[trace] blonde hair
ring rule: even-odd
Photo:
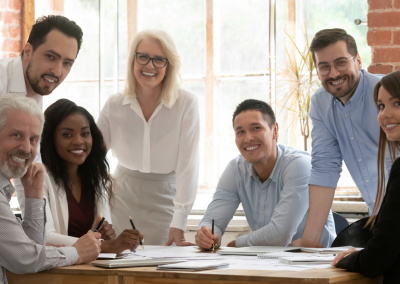
[[[166,73],[162,83],[162,89],[160,97],[161,102],[168,107],[172,107],[178,97],[180,84],[181,82],[180,69],[181,61],[172,37],[168,35],[165,31],[159,30],[145,30],[136,34],[130,45],[128,58],[127,71],[124,94],[131,97],[136,97],[137,93],[138,83],[133,72],[133,65],[137,63],[135,60],[137,48],[141,41],[151,38],[159,41],[163,49],[165,55],[168,60]]]
[[[385,169],[385,160],[386,146],[388,147],[392,163],[395,161],[397,156],[400,149],[400,141],[388,141],[385,133],[380,126],[377,163],[378,171],[378,179],[377,192],[375,200],[375,204],[372,213],[367,222],[366,227],[370,225],[372,229],[374,225],[376,220],[376,216],[378,212],[386,192]],[[374,101],[377,106],[378,95],[380,87],[382,87],[392,96],[400,99],[400,95],[398,90],[400,90],[400,71],[396,71],[389,74],[382,78],[376,85],[374,91]]]

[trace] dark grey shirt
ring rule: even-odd
[[[0,172],[0,226],[1,230],[0,237],[0,284],[4,284],[8,283],[6,277],[6,270],[19,274],[30,273],[34,273],[60,266],[66,266],[74,264],[78,258],[77,250],[73,247],[58,248],[50,246],[45,246],[45,201],[40,199],[25,198],[25,213],[23,222],[16,218],[9,205],[12,195],[15,191],[14,187],[4,175]]]

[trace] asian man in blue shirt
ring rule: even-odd
[[[198,246],[204,249],[210,249],[213,243],[220,245],[220,241],[228,224],[240,203],[242,203],[246,218],[252,230],[249,235],[242,236],[228,244],[235,247],[253,246],[285,246],[302,236],[308,211],[308,183],[311,167],[310,155],[306,152],[300,151],[290,147],[277,144],[279,128],[273,111],[269,105],[263,101],[248,99],[238,105],[233,116],[233,126],[235,133],[235,142],[241,154],[230,162],[221,177],[212,201],[199,225],[195,239]],[[333,218],[330,212],[324,226],[320,241],[325,247],[329,247],[336,236]],[[213,216],[215,220],[214,236],[211,233],[211,225]]]

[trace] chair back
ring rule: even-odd
[[[351,246],[364,248],[369,240],[372,236],[372,232],[368,226],[368,228],[364,228],[367,222],[369,217],[366,217],[355,222],[345,228],[338,234],[336,238],[333,242],[331,246],[332,247]]]
[[[333,212],[333,218],[335,223],[335,227],[336,235],[337,235],[345,228],[350,225],[349,224],[348,221],[342,216],[337,213]]]

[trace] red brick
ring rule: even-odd
[[[20,47],[20,42],[19,40],[15,40],[5,39],[3,42],[1,51],[2,50],[4,52],[20,52],[21,48]]]
[[[7,0],[0,0],[0,8],[6,8],[7,6]]]
[[[392,33],[391,31],[368,31],[367,36],[367,41],[369,46],[382,45],[386,45],[391,43]]]
[[[396,65],[394,71],[400,71],[400,66],[398,65]]]
[[[21,35],[21,28],[19,27],[8,27],[9,37],[11,39],[15,39],[19,40]]]
[[[1,30],[1,36],[4,38],[8,38],[8,30],[6,25],[3,25],[2,29]]]
[[[377,27],[399,27],[400,11],[392,11],[390,12],[372,12],[368,13],[368,27],[372,28]]]
[[[372,59],[372,63],[383,63],[400,62],[400,48],[374,48],[373,50]]]
[[[390,0],[368,0],[369,8],[369,10],[380,9],[387,9],[392,7],[392,1]]]
[[[396,45],[400,45],[400,31],[393,31],[393,44]]]
[[[400,9],[400,0],[394,0],[393,4],[393,8],[396,9]]]
[[[18,10],[18,12],[21,8],[21,5],[20,0],[8,0],[9,2],[9,8],[14,10]]]
[[[20,25],[20,13],[4,11],[2,13],[2,17],[4,24],[19,25]]]
[[[387,74],[392,72],[392,66],[390,65],[383,65],[377,64],[379,65],[370,65],[368,68],[368,72],[374,74]]]
[[[7,56],[7,58],[15,58],[20,56],[19,53],[8,53]]]

